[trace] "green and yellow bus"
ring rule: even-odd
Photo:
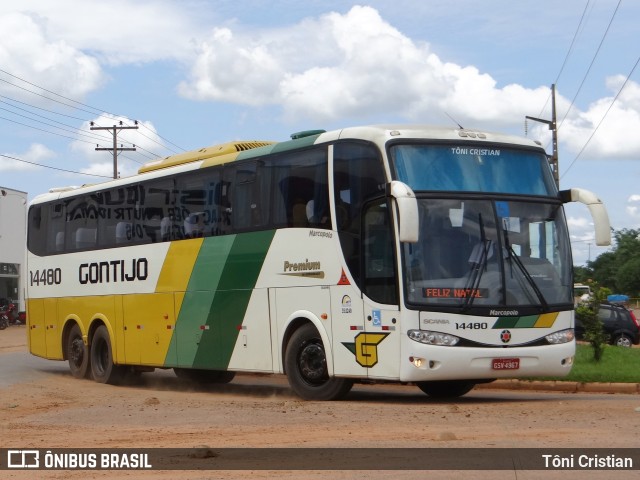
[[[68,362],[73,376],[114,384],[130,373],[172,368],[178,376],[210,382],[230,382],[238,371],[286,374],[292,390],[304,399],[331,400],[345,396],[355,381],[413,383],[430,396],[462,396],[476,384],[500,378],[567,374],[575,357],[572,260],[563,203],[577,201],[587,204],[594,218],[597,244],[610,242],[608,215],[595,195],[580,189],[557,191],[544,149],[529,139],[465,129],[394,125],[302,132],[283,142],[250,141],[229,143],[173,156],[144,165],[137,175],[96,185],[53,190],[34,199],[29,208],[27,301],[29,348],[33,355]]]

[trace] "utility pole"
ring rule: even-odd
[[[527,119],[547,124],[552,132],[552,154],[549,160],[556,185],[559,189],[559,173],[558,150],[557,125],[556,120],[555,85],[553,83],[551,87],[552,93],[551,92],[552,100],[552,117],[551,121],[529,116],[526,116]]]
[[[114,125],[111,127],[98,127],[94,126],[94,122],[90,122],[90,130],[111,130],[113,138],[113,146],[108,148],[96,146],[95,151],[113,151],[113,177],[114,179],[118,178],[117,160],[119,151],[136,151],[135,145],[132,147],[117,147],[117,133],[124,129],[138,129],[137,122],[134,120],[135,126],[124,126],[122,121],[120,121],[118,126]]]

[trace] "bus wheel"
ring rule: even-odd
[[[178,368],[173,368],[174,372],[178,378],[196,382],[209,383],[226,384],[232,381],[235,376],[235,372],[231,371],[210,370],[202,369]]]
[[[102,324],[96,331],[93,337],[90,349],[90,360],[91,370],[94,380],[100,383],[113,384],[118,383],[122,375],[122,368],[113,364],[112,348],[107,328]]]
[[[352,380],[343,378],[329,377],[327,366],[325,350],[321,338],[314,325],[307,323],[294,332],[287,346],[285,354],[285,368],[289,383],[294,392],[305,400],[335,400],[344,397],[350,390],[353,384]]]
[[[75,378],[86,378],[90,372],[89,363],[89,351],[83,340],[80,327],[76,324],[71,329],[67,339],[66,350],[70,371]]]
[[[444,399],[449,398],[456,398],[464,395],[473,389],[476,384],[475,382],[461,380],[463,381],[435,381],[417,382],[417,386],[425,393],[431,397]]]

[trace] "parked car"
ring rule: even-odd
[[[631,347],[632,343],[636,345],[640,343],[640,323],[632,311],[621,305],[609,304],[601,304],[599,308],[598,315],[603,324],[604,331],[609,337],[609,344],[626,347]],[[585,333],[585,329],[582,320],[576,312],[575,321],[575,331],[577,339],[582,339]]]

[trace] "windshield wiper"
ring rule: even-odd
[[[480,244],[476,245],[470,257],[471,269],[470,274],[464,289],[466,293],[465,301],[462,307],[463,312],[467,311],[472,305],[475,299],[475,294],[479,286],[482,275],[486,269],[489,253],[493,243],[491,240],[487,240],[481,212],[479,214]]]
[[[503,218],[502,227],[503,231],[505,248],[508,256],[507,258],[513,262],[518,268],[531,287],[545,311],[549,310],[548,304],[544,296],[538,287],[535,281],[526,268],[522,263],[520,259],[512,247],[509,240],[509,236],[506,223],[506,219]]]

